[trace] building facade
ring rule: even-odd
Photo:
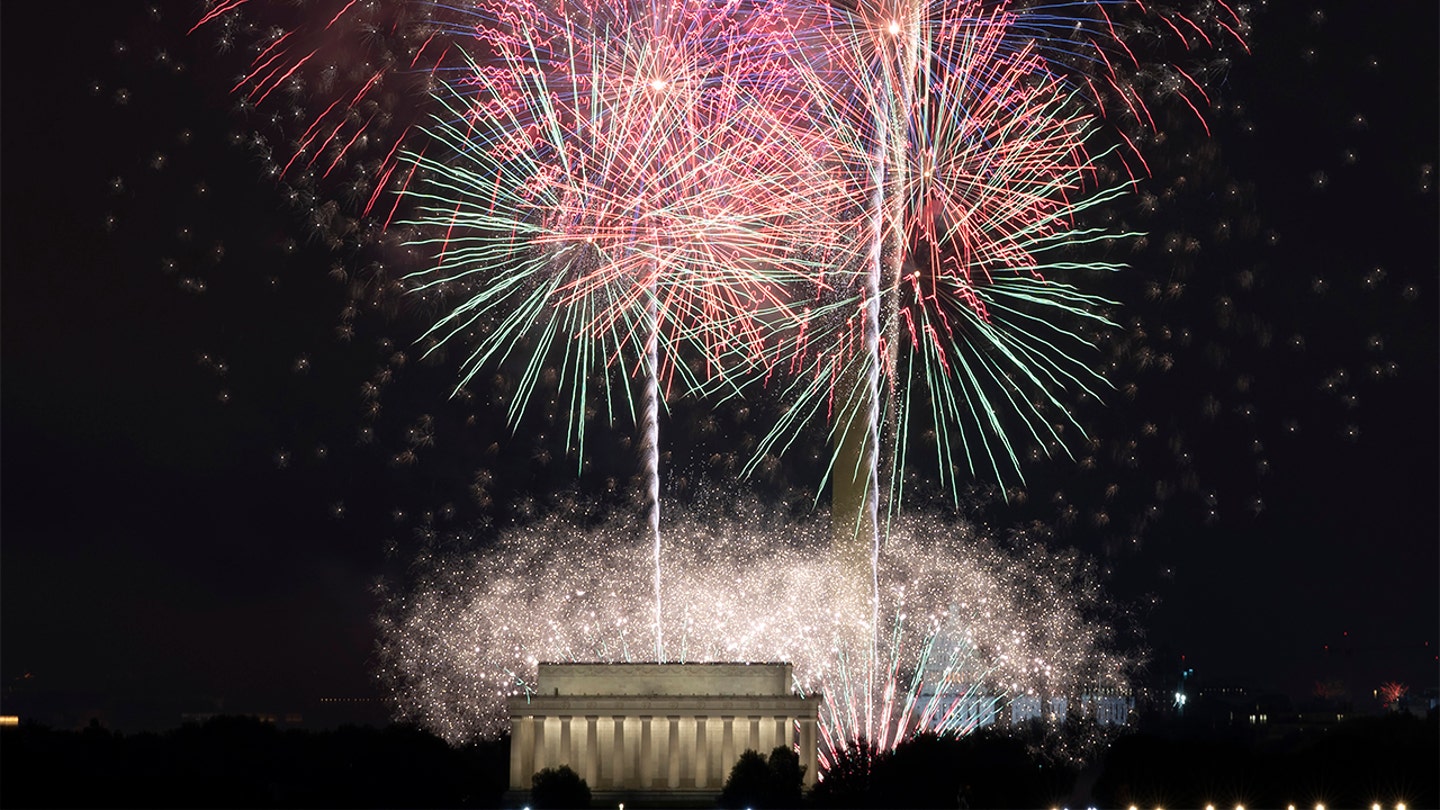
[[[776,663],[630,664],[540,663],[535,693],[510,699],[511,743],[510,790],[529,790],[533,774],[545,768],[568,766],[584,778],[596,796],[659,793],[696,798],[717,795],[741,753],[750,748],[766,755],[776,746],[798,747],[806,787],[816,784],[818,710],[822,697],[792,693],[792,665]]]

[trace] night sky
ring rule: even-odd
[[[639,473],[624,421],[594,440],[595,461],[578,477],[553,414],[532,414],[513,432],[483,379],[469,402],[449,399],[456,356],[421,361],[415,345],[434,309],[386,287],[407,258],[369,223],[327,245],[337,227],[323,212],[356,206],[339,179],[301,190],[269,178],[256,134],[273,133],[272,110],[240,111],[229,91],[246,58],[204,31],[188,36],[196,3],[112,3],[62,21],[10,5],[4,10],[0,326],[0,608],[0,710],[67,725],[98,716],[124,728],[174,726],[182,712],[292,710],[324,697],[375,697],[375,583],[402,578],[428,533],[478,526],[477,538],[577,499],[634,509],[631,479]],[[1150,234],[1103,293],[1123,302],[1096,362],[1115,361],[1113,393],[1076,411],[1094,439],[1069,458],[1034,461],[1008,503],[979,488],[968,516],[991,526],[1030,525],[1041,542],[1078,549],[1102,562],[1112,598],[1127,609],[1156,678],[1184,663],[1205,680],[1306,697],[1319,681],[1343,681],[1359,706],[1385,680],[1435,688],[1440,627],[1440,367],[1437,181],[1437,12],[1433,4],[1320,2],[1256,10],[1249,48],[1211,88],[1210,138],[1178,103],[1156,106],[1165,140],[1150,153],[1152,175],[1113,210],[1118,222]],[[745,483],[706,468],[705,459],[755,426],[767,403],[760,392],[752,413],[677,402],[664,438],[675,500],[779,489],[807,496],[816,486],[801,458]]]

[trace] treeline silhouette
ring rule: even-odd
[[[1225,730],[1200,735],[1184,726],[1119,737],[1104,758],[1104,770],[1094,785],[1093,795],[1101,804],[1117,807],[1236,807],[1303,807],[1367,808],[1377,804],[1389,810],[1403,802],[1407,808],[1440,808],[1440,725],[1433,709],[1425,719],[1402,713],[1351,719],[1327,727],[1290,730],[1268,738]]]
[[[905,808],[1184,807],[1312,807],[1321,801],[1328,807],[1440,807],[1440,726],[1433,710],[1427,719],[1400,714],[1276,731],[1175,722],[1124,735],[1081,766],[1045,740],[1054,730],[992,730],[961,738],[918,737],[885,754],[855,745],[808,794],[800,795],[798,759],[751,754],[737,765],[718,804],[729,807]],[[416,727],[350,728],[319,732],[279,729],[255,718],[222,717],[159,734],[122,735],[94,725],[81,731],[59,731],[31,724],[0,731],[0,806],[17,807],[499,807],[508,786],[509,743],[506,739],[455,747]],[[582,802],[578,785],[542,779],[563,805]],[[535,794],[535,806],[558,806],[554,796]]]
[[[842,756],[807,798],[808,806],[824,808],[882,808],[1209,807],[1369,807],[1377,803],[1390,810],[1403,802],[1407,808],[1440,808],[1440,726],[1433,711],[1426,720],[1402,714],[1352,720],[1332,725],[1259,730],[1246,727],[1214,728],[1200,724],[1175,723],[1121,736],[1082,765],[1040,742],[1054,733],[1039,729],[982,732],[963,738],[917,737],[884,754],[855,747]]]
[[[257,719],[230,715],[164,732],[123,735],[93,725],[81,731],[59,731],[33,725],[6,728],[0,736],[0,805],[7,807],[309,807],[496,807],[508,785],[508,741],[456,747],[414,726],[344,727],[330,731],[283,730]]]

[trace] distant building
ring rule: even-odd
[[[1126,725],[1129,721],[1129,717],[1135,706],[1134,697],[1122,695],[1084,695],[1081,699],[1081,713],[1085,716],[1093,716],[1099,726]]]
[[[1071,700],[1065,697],[1043,697],[1023,693],[1010,699],[1011,725],[1018,725],[1034,720],[1046,720],[1063,723],[1070,719]],[[1079,697],[1075,707],[1079,717],[1092,718],[1099,726],[1125,725],[1134,706],[1133,698],[1123,695],[1098,695],[1084,694]]]
[[[1017,725],[1033,720],[1044,718],[1044,703],[1040,697],[1033,695],[1016,695],[1010,700],[1011,718],[1011,723]]]
[[[585,779],[597,801],[649,798],[675,802],[712,804],[739,755],[749,748],[768,755],[774,747],[797,745],[806,786],[814,785],[818,774],[818,710],[822,697],[792,693],[792,665],[779,663],[635,664],[539,664],[536,693],[508,700],[512,740],[510,790],[528,791],[533,773],[565,764]]]
[[[1072,717],[1072,708],[1082,717],[1092,719],[1101,726],[1126,724],[1136,701],[1128,694],[1115,694],[1113,689],[1106,689],[1104,694],[1083,693],[1077,696],[1021,694],[1009,696],[985,681],[983,668],[971,658],[973,644],[957,626],[948,626],[936,633],[931,649],[947,652],[926,657],[925,664],[918,677],[920,685],[916,692],[917,703],[923,709],[918,713],[933,719],[926,730],[964,734],[1007,721],[1003,710],[1008,703],[1008,723],[1017,727],[1036,719],[1064,723]],[[962,615],[961,607],[951,604],[951,615]]]

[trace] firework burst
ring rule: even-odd
[[[793,114],[762,85],[764,64],[753,64],[729,10],[685,1],[659,11],[615,3],[565,8],[504,6],[494,23],[476,27],[477,47],[488,52],[446,96],[445,114],[431,131],[444,155],[413,157],[422,173],[414,193],[421,214],[412,224],[429,234],[416,242],[432,249],[434,266],[411,277],[420,292],[443,287],[461,302],[431,330],[442,343],[468,337],[476,346],[465,363],[465,380],[491,362],[505,362],[529,336],[531,369],[556,356],[555,347],[576,341],[560,362],[572,392],[572,414],[582,414],[590,372],[616,366],[683,392],[725,386],[762,360],[768,321],[793,319],[792,287],[813,279],[835,234],[807,224],[835,186],[817,152],[821,139],[786,124]],[[533,393],[533,372],[515,400],[518,414]],[[605,399],[626,399],[625,392],[605,390]],[[572,419],[572,432],[583,437],[583,423]]]
[[[639,417],[648,484],[657,615],[661,608],[658,435],[660,401],[677,382],[684,393],[719,385],[735,391],[745,368],[762,369],[769,321],[793,322],[789,295],[801,281],[808,282],[833,233],[815,229],[815,212],[832,186],[817,146],[822,140],[789,123],[796,113],[768,76],[777,63],[753,43],[767,30],[765,17],[729,5],[683,0],[660,6],[623,2],[478,6],[472,31],[479,58],[455,79],[433,132],[443,155],[411,157],[420,171],[416,244],[432,248],[433,267],[412,277],[419,292],[443,290],[461,302],[430,331],[440,345],[461,339],[475,346],[465,362],[462,386],[482,367],[508,361],[527,340],[533,341],[511,416],[516,420],[533,395],[540,368],[556,356],[570,395],[570,432],[583,454],[584,417],[592,376],[603,380],[605,401],[636,411],[630,385],[611,386],[610,369],[618,367],[641,382]],[[656,658],[666,655],[657,638]]]
[[[869,246],[847,285],[837,285],[843,302],[823,310],[829,320],[806,329],[811,345],[796,347],[791,363],[804,369],[788,392],[798,402],[761,449],[761,454],[788,443],[805,424],[824,414],[836,425],[834,476],[877,480],[861,488],[883,490],[897,508],[912,435],[933,441],[938,474],[958,499],[957,483],[977,476],[1002,480],[1021,468],[1015,445],[1022,435],[1048,447],[1062,446],[1051,419],[1074,395],[1093,395],[1105,383],[1086,360],[1093,330],[1109,324],[1099,311],[1106,302],[1076,286],[1088,272],[1116,270],[1120,264],[1097,257],[1106,242],[1133,236],[1078,224],[1083,213],[1122,194],[1124,185],[1102,186],[1096,180],[1108,151],[1092,155],[1089,143],[1097,122],[1072,80],[1058,74],[1035,42],[1019,35],[1027,16],[976,2],[949,6],[931,19],[922,5],[881,14],[861,12],[828,26],[824,60],[808,74],[820,121],[851,176],[868,176],[838,212],[843,230]],[[871,431],[873,473],[851,447],[856,432]]]

